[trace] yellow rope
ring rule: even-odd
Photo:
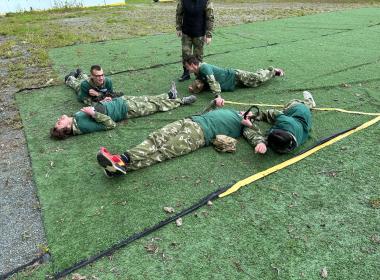
[[[300,155],[285,161],[279,164],[268,169],[255,174],[240,181],[235,184],[230,188],[223,193],[218,196],[223,197],[235,192],[240,189],[240,188],[249,184],[270,174],[280,170],[297,162],[332,144],[356,132],[366,128],[380,121],[380,116],[377,117],[363,124],[355,129],[351,130],[328,141]]]
[[[371,113],[356,111],[351,111],[343,109],[337,108],[314,108],[311,110],[322,111],[335,111],[352,114],[368,115],[373,116],[380,116],[380,113]],[[240,105],[253,106],[251,105],[266,107],[283,107],[283,105],[271,104],[266,104],[258,103],[256,104],[235,102],[233,101],[229,101],[225,100],[225,104],[231,104]]]

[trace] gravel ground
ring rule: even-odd
[[[0,274],[8,272],[30,261],[39,254],[39,248],[41,244],[46,244],[42,222],[41,214],[25,138],[17,107],[14,103],[14,94],[19,89],[2,83],[4,87],[0,89],[0,146],[1,150],[0,157],[0,229]],[[216,14],[216,27],[222,26],[284,17],[330,11],[363,6],[359,4],[309,3],[248,4],[240,3],[238,4],[215,4]],[[77,27],[79,33],[91,26],[100,39],[111,39],[128,37],[124,27],[117,28],[117,21],[114,29],[120,34],[113,34],[109,26],[104,22],[99,26],[93,27],[94,22],[99,23],[99,18],[93,19],[90,14],[75,19],[67,18],[53,22],[71,28]],[[137,19],[147,23],[147,19],[159,20],[161,26],[163,22],[169,25],[174,24],[175,5],[161,5],[154,9],[136,9],[124,12],[120,11],[119,19],[126,18]],[[13,75],[5,69],[10,62],[0,56],[0,79],[2,80],[8,75]],[[44,80],[48,81],[53,74],[53,69],[28,69],[32,71],[39,71],[45,75]],[[41,86],[37,81],[29,86]],[[7,39],[0,36],[0,43]],[[17,60],[23,60],[21,55]],[[149,10],[155,14],[148,14]],[[153,34],[158,31],[151,30]]]
[[[0,274],[5,273],[28,262],[36,257],[39,252],[39,244],[45,244],[44,233],[39,204],[33,179],[31,166],[30,162],[25,138],[19,118],[18,111],[14,103],[14,98],[15,88],[6,88],[0,90],[0,115],[1,123],[0,146],[1,150],[0,157],[0,167],[1,171],[0,180],[0,207],[1,211],[0,220]]]

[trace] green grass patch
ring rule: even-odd
[[[186,217],[181,227],[171,225],[80,271],[84,275],[108,279],[303,279],[320,279],[320,271],[325,266],[331,279],[376,279],[380,272],[378,265],[380,255],[378,239],[380,224],[377,202],[380,192],[378,188],[379,123],[339,142],[300,162],[263,179]],[[254,154],[251,147],[240,138],[236,154],[220,154],[208,147],[183,157],[134,172],[115,180],[106,179],[96,162],[95,156],[99,147],[104,145],[113,152],[121,152],[139,143],[152,131],[168,123],[202,110],[212,98],[212,93],[200,94],[196,103],[170,112],[131,120],[113,130],[74,137],[64,141],[52,141],[47,132],[60,114],[74,112],[80,108],[72,91],[63,85],[43,90],[17,95],[42,208],[49,248],[54,258],[49,265],[19,278],[38,277],[58,271],[80,260],[107,248],[116,242],[167,217],[162,207],[171,206],[180,211],[221,186],[240,180],[288,159],[293,155],[278,156],[271,152],[264,156]],[[256,89],[242,89],[222,95],[228,100],[242,102],[284,103],[293,98],[300,98],[302,90],[310,88],[319,107],[332,107],[371,112],[380,112],[380,79],[378,69],[380,58],[378,53],[379,9],[356,10],[237,26],[218,29],[212,46],[206,49],[207,61],[222,66],[251,70],[272,65],[285,68],[286,75]],[[167,34],[56,49],[49,52],[61,77],[70,69],[80,66],[87,70],[95,57],[108,73],[179,61],[180,42]],[[180,74],[180,63],[140,71],[120,73],[112,76],[115,88],[131,95],[158,94],[166,91],[170,82]],[[313,112],[314,128],[305,148],[322,138],[367,121],[373,117],[330,112]],[[180,83],[179,88],[183,95],[187,85]],[[248,106],[233,106],[241,111]]]

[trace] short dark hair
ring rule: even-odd
[[[50,134],[51,138],[58,140],[63,140],[72,135],[73,135],[73,133],[72,129],[67,127],[59,129],[55,127],[54,127],[50,130]]]
[[[185,63],[189,64],[190,66],[190,64],[199,65],[200,61],[197,57],[193,55],[189,55],[185,60]]]
[[[270,131],[270,132],[267,139],[268,145],[271,149],[278,153],[287,153],[291,151],[296,148],[297,145],[295,140],[292,135],[287,131],[280,129],[274,129]]]
[[[99,71],[103,70],[102,69],[100,65],[92,65],[90,69],[90,72],[93,73],[93,70]]]

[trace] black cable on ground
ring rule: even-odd
[[[349,131],[356,129],[356,128],[360,126],[358,125],[355,126],[350,128],[339,132],[327,137],[320,140],[316,143],[310,147],[305,149],[301,151],[295,155],[293,156],[295,157],[305,153],[310,150],[329,141],[330,140],[335,138]]]
[[[200,201],[186,209],[177,214],[166,219],[162,221],[157,224],[145,229],[142,232],[136,233],[123,240],[120,241],[112,246],[108,249],[102,251],[96,255],[80,261],[75,264],[74,265],[59,272],[54,275],[54,279],[58,279],[66,276],[76,270],[94,262],[95,261],[105,256],[110,255],[119,249],[153,232],[174,221],[181,217],[191,213],[201,207],[208,203],[207,202],[218,198],[218,195],[222,193],[229,188],[232,184],[228,186],[217,190],[201,199]]]
[[[49,257],[45,256],[49,254],[45,254],[37,257],[27,263],[16,268],[11,271],[4,274],[0,275],[0,280],[1,280],[5,279],[22,270],[36,263],[37,262],[41,263],[45,262],[45,259],[49,259]]]
[[[33,90],[42,89],[56,86],[60,86],[58,85],[43,85],[45,86],[31,87],[23,88],[16,91],[15,93],[19,93],[24,91]]]

